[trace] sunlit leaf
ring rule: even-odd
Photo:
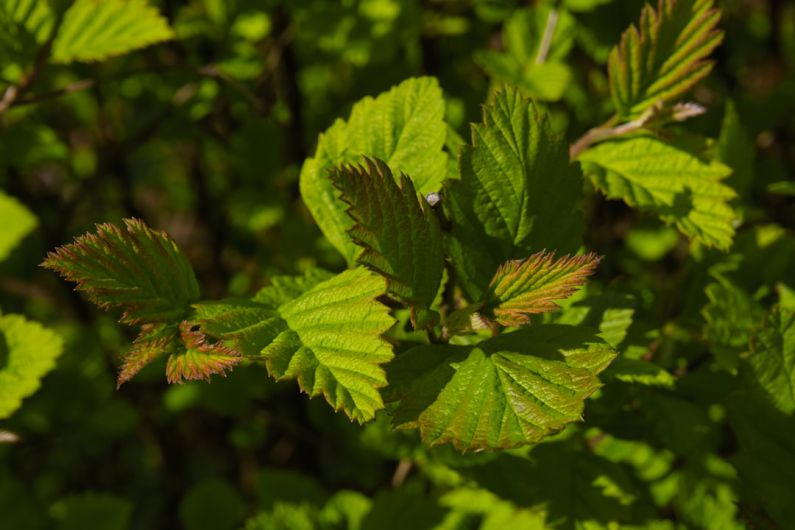
[[[392,171],[409,175],[417,191],[424,194],[438,191],[445,174],[447,156],[443,149],[446,131],[442,94],[436,79],[427,77],[409,79],[374,98],[365,98],[354,105],[348,121],[338,120],[324,133],[320,135],[315,156],[304,163],[300,178],[301,195],[320,228],[328,239],[342,254],[351,265],[360,251],[346,233],[354,224],[346,212],[346,205],[339,197],[327,173],[332,167],[344,163],[359,163],[364,155],[384,160]]]
[[[643,8],[638,26],[633,25],[623,34],[620,43],[611,51],[608,63],[611,95],[619,114],[625,118],[635,117],[659,102],[671,101],[686,92],[711,71],[713,64],[708,58],[710,54],[722,41],[723,33],[716,28],[720,18],[720,11],[714,8],[713,0],[659,0],[656,9],[647,3]]]
[[[64,18],[52,47],[52,61],[59,63],[68,63],[76,61],[97,61],[173,38],[173,32],[164,17],[145,0],[76,0],[65,13]]]
[[[610,198],[623,199],[628,205],[651,210],[666,222],[675,224],[681,232],[707,246],[728,249],[732,242],[736,215],[728,203],[736,196],[735,192],[721,181],[729,175],[730,169],[720,163],[706,161],[674,145],[653,137],[643,136],[604,142],[583,152],[579,157],[585,173],[589,175],[594,185]]]
[[[0,360],[4,360],[0,367],[0,419],[7,418],[20,406],[23,399],[31,395],[39,388],[41,378],[55,366],[55,362],[62,352],[63,342],[60,336],[37,323],[28,321],[20,315],[2,315],[0,319]]]

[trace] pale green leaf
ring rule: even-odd
[[[733,222],[737,216],[728,203],[737,195],[732,189],[721,182],[730,172],[729,168],[720,163],[706,161],[674,145],[653,137],[642,136],[603,142],[583,152],[579,157],[585,172],[596,186],[609,198],[622,199],[631,206],[649,209],[667,223],[674,223],[681,232],[705,245],[725,250],[731,245],[734,234]]]
[[[601,386],[597,376],[615,356],[615,351],[586,328],[560,325],[542,325],[504,334],[472,346],[432,345],[417,347],[399,356],[389,367],[390,384],[400,402],[394,414],[393,424],[398,428],[418,428],[424,442],[433,445],[450,443],[460,450],[503,449],[535,443],[569,423],[582,419],[584,400]]]
[[[152,230],[138,219],[124,219],[124,229],[111,224],[97,225],[97,233],[89,233],[77,238],[74,243],[63,246],[48,254],[42,266],[57,272],[66,279],[77,283],[77,290],[84,291],[93,302],[103,309],[123,308],[122,322],[134,324],[175,321],[181,319],[187,311],[190,304],[198,299],[199,287],[190,263],[171,238],[163,232]]]
[[[611,95],[619,115],[624,118],[636,117],[659,102],[669,102],[686,92],[710,72],[713,64],[707,57],[722,42],[723,32],[717,29],[721,12],[713,7],[713,0],[659,0],[656,10],[647,3],[642,10],[639,25],[630,27],[622,36],[620,43],[611,51],[608,62]]]
[[[430,308],[439,288],[444,264],[441,232],[438,220],[425,200],[418,197],[411,180],[405,174],[401,174],[399,186],[386,164],[379,160],[366,159],[366,166],[344,166],[332,170],[331,177],[334,184],[342,193],[342,198],[349,206],[348,212],[355,224],[349,231],[352,240],[363,249],[357,258],[358,263],[384,276],[390,293],[407,302],[420,308]]]
[[[300,187],[303,199],[325,236],[342,254],[349,264],[353,264],[359,250],[346,233],[354,223],[345,212],[346,207],[334,188],[328,174],[329,168],[344,163],[359,163],[364,155],[384,160],[395,173],[403,172],[410,176],[417,191],[424,194],[438,191],[445,175],[447,155],[443,150],[446,131],[442,93],[437,81],[429,77],[409,79],[374,98],[366,97],[354,105],[348,121],[338,120],[324,133],[320,135],[315,156],[306,160],[301,170]]]
[[[6,418],[19,408],[23,399],[31,395],[39,388],[41,378],[55,366],[55,362],[62,352],[63,342],[60,336],[35,322],[30,322],[20,315],[2,315],[0,321],[0,366],[0,419]]]
[[[0,261],[5,259],[16,245],[35,228],[38,222],[36,218],[27,208],[14,198],[5,194],[0,189],[0,226],[3,227],[0,231]]]
[[[460,157],[461,180],[447,180],[443,204],[452,223],[452,232],[448,242],[449,251],[461,285],[472,301],[479,299],[498,266],[509,260],[523,258],[532,253],[546,249],[555,250],[561,253],[573,253],[578,249],[583,227],[582,214],[579,208],[582,184],[579,170],[569,163],[568,146],[559,136],[553,133],[546,117],[531,101],[526,99],[515,89],[507,89],[497,94],[493,102],[484,107],[483,123],[472,125],[472,146],[464,149]]]
[[[752,376],[762,391],[773,405],[783,413],[791,415],[795,413],[795,313],[778,308],[774,308],[769,315],[765,324],[751,340],[751,354],[747,360]]]
[[[52,60],[57,63],[67,64],[76,61],[90,62],[125,53],[173,38],[173,32],[164,17],[145,0],[76,0],[65,13],[64,18],[52,48]]]
[[[322,395],[335,410],[342,410],[352,419],[361,423],[372,419],[376,411],[384,407],[378,389],[386,385],[385,373],[381,365],[393,358],[391,347],[380,337],[394,323],[387,308],[375,299],[385,291],[384,279],[375,274],[357,267],[321,283],[302,295],[278,307],[283,329],[262,352],[271,375],[278,380],[296,379],[301,389],[311,396]]]
[[[486,316],[505,326],[515,326],[528,322],[530,315],[554,311],[560,307],[554,302],[567,298],[577,290],[595,270],[600,260],[594,252],[581,256],[564,256],[555,260],[554,254],[541,251],[521,261],[510,261],[502,265],[494,275],[484,299],[482,311]]]

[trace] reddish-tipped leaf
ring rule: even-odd
[[[554,302],[567,298],[577,290],[595,270],[600,260],[594,252],[579,256],[564,256],[555,260],[554,254],[542,251],[534,254],[523,260],[510,261],[502,265],[495,274],[491,282],[483,304],[483,313],[498,323],[507,326],[521,325],[529,320],[530,315],[553,311],[560,307]]]
[[[43,266],[58,273],[66,279],[77,283],[77,289],[86,293],[90,300],[103,309],[120,308],[124,310],[121,321],[128,324],[139,324],[178,321],[183,317],[190,304],[198,299],[199,287],[190,263],[171,238],[164,232],[153,230],[137,219],[125,219],[123,228],[109,223],[97,225],[97,231],[76,238],[74,243],[63,246],[48,254]]]

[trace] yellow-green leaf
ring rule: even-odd
[[[174,35],[165,18],[145,0],[76,0],[65,13],[63,21],[52,47],[52,60],[57,63],[70,63],[76,61],[99,61],[111,56],[118,55],[159,42],[171,39]]]

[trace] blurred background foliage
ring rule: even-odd
[[[479,105],[502,83],[513,83],[546,106],[555,127],[571,141],[611,115],[604,62],[625,28],[637,19],[643,2],[632,0],[575,0],[523,2],[516,0],[161,0],[154,3],[174,31],[175,39],[105,61],[45,65],[25,95],[0,115],[0,188],[35,214],[37,228],[0,262],[0,308],[46,325],[64,338],[63,353],[37,393],[0,427],[20,441],[0,444],[0,528],[229,530],[248,523],[251,528],[539,528],[555,524],[562,528],[675,528],[777,528],[766,511],[736,501],[744,485],[737,479],[739,433],[727,427],[726,414],[748,412],[730,407],[730,372],[715,368],[712,356],[736,368],[737,330],[709,324],[727,296],[741,299],[749,309],[736,317],[752,319],[776,292],[793,286],[795,196],[795,4],[781,0],[724,0],[722,28],[727,32],[713,73],[691,96],[709,111],[681,127],[715,138],[726,119],[743,124],[725,156],[739,156],[732,179],[744,221],[730,254],[703,250],[654,218],[594,193],[588,194],[586,248],[607,256],[588,292],[624,295],[633,321],[621,349],[629,360],[655,358],[645,385],[616,376],[585,408],[590,428],[575,427],[531,450],[461,456],[448,448],[425,450],[413,435],[391,433],[385,415],[361,429],[317,400],[308,400],[291,384],[274,384],[260,366],[244,366],[222,379],[168,387],[157,364],[117,391],[114,383],[119,357],[133,338],[111,317],[92,308],[70,286],[37,266],[47,251],[102,222],[134,216],[170,233],[191,258],[207,297],[250,294],[274,275],[300,272],[311,266],[342,269],[345,262],[322,237],[300,200],[297,179],[302,162],[313,152],[319,134],[365,95],[374,95],[413,75],[435,75],[446,94],[446,120],[457,134],[468,137],[468,123],[479,120]],[[48,24],[18,32],[5,1],[0,23],[0,82],[4,89],[24,79],[48,35]],[[558,23],[549,44],[541,38],[553,9]],[[583,306],[572,318],[591,319],[600,308]],[[0,231],[15,230],[9,220]]]

